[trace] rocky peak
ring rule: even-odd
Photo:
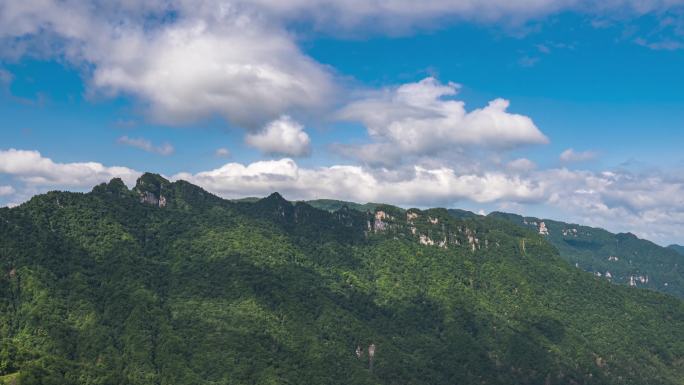
[[[134,190],[138,193],[141,203],[162,207],[165,207],[167,203],[167,197],[164,195],[171,183],[160,175],[159,174],[145,173],[138,179]]]
[[[155,192],[164,187],[169,185],[170,181],[158,174],[150,173],[145,173],[139,177],[136,184],[135,189],[141,191],[150,191]]]
[[[277,192],[275,192],[270,195],[256,202],[256,207],[259,207],[260,209],[285,219],[289,219],[292,217],[294,209],[292,203],[288,201],[281,195]]]
[[[264,206],[276,208],[292,208],[292,203],[286,200],[282,195],[277,192],[275,192],[264,198],[259,200],[258,203],[260,206]]]
[[[261,200],[288,204],[291,203],[285,199],[280,193],[276,192],[274,192],[267,197]]]
[[[616,236],[620,241],[625,240],[635,240],[639,239],[636,235],[630,232],[626,233],[618,233]]]
[[[93,193],[113,195],[116,196],[125,196],[130,194],[130,190],[128,188],[120,178],[114,178],[108,183],[102,183],[94,187],[92,191]]]

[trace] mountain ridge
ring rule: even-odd
[[[676,244],[672,244],[672,245],[667,246],[667,248],[674,250],[680,254],[684,255],[684,246]]]
[[[605,229],[576,224],[550,219],[543,219],[496,211],[485,216],[499,218],[536,232],[540,232],[539,224],[544,223],[543,233],[552,244],[558,248],[561,256],[569,263],[593,274],[599,274],[614,283],[643,287],[675,295],[684,299],[684,261],[678,255],[684,255],[684,247],[676,245],[663,247],[648,240],[642,239],[631,233],[613,233]],[[462,209],[448,209],[449,214],[457,218],[475,218],[484,216]],[[612,246],[613,243],[630,246],[626,249]],[[345,203],[351,203],[350,207],[358,207],[352,202],[337,201],[339,206]],[[581,237],[576,233],[580,228],[583,232]],[[637,255],[640,251],[646,253],[645,257]]]
[[[97,186],[89,193],[52,192],[38,196],[18,207],[0,211],[0,379],[10,375],[22,385],[42,383],[69,384],[141,384],[209,385],[218,383],[379,384],[441,384],[464,383],[501,384],[680,384],[684,378],[684,302],[657,292],[614,285],[569,266],[541,234],[499,218],[475,217],[457,218],[446,209],[406,210],[383,204],[366,213],[344,207],[332,212],[285,200],[278,194],[253,202],[231,202],[188,183],[146,178],[129,191],[116,181]],[[367,352],[371,345],[377,348],[372,369]]]

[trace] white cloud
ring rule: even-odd
[[[526,158],[518,158],[507,163],[506,166],[509,170],[516,171],[524,172],[533,170],[538,166],[534,162]]]
[[[359,0],[198,0],[105,1],[101,0],[26,0],[0,2],[0,55],[14,59],[27,56],[64,58],[84,70],[90,93],[96,94],[133,96],[144,105],[153,119],[168,124],[178,124],[216,116],[222,117],[237,125],[253,129],[281,115],[301,111],[314,112],[331,104],[339,93],[333,71],[309,57],[298,47],[294,34],[287,29],[290,25],[308,26],[315,32],[322,30],[331,34],[393,33],[465,20],[509,24],[568,10],[600,15],[612,15],[616,9],[633,16],[656,11],[662,12],[682,4],[680,0],[666,1],[617,0],[600,2],[585,0],[530,0],[518,1],[428,0],[417,2],[410,0],[367,1]],[[508,102],[498,100],[478,114],[501,116]],[[455,113],[459,107],[449,104],[448,109]],[[676,44],[660,45],[664,48],[675,48]],[[452,91],[447,90],[435,98],[447,95]]]
[[[255,127],[286,112],[299,109],[314,110],[327,103],[333,88],[331,75],[327,69],[301,52],[288,32],[278,23],[265,19],[255,7],[228,2],[208,1],[195,2],[173,1],[143,2],[45,1],[5,2],[0,6],[0,37],[14,39],[25,46],[33,40],[35,44],[27,48],[30,54],[59,55],[86,68],[91,68],[89,82],[91,92],[113,95],[132,95],[142,102],[156,121],[171,124],[177,124],[219,115],[240,126]],[[56,40],[55,44],[40,44],[45,41]],[[37,53],[56,47],[57,51]]]
[[[158,146],[153,145],[149,140],[142,138],[131,138],[127,136],[123,136],[117,139],[117,143],[140,149],[144,151],[161,155],[166,156],[170,155],[174,153],[175,149],[171,144],[166,142]]]
[[[37,151],[9,149],[10,150],[0,150],[0,174],[7,174],[30,186],[59,187],[91,187],[99,183],[107,181],[115,177],[119,177],[129,184],[134,184],[140,172],[124,167],[108,167],[96,162],[57,163],[48,158],[44,157]]]
[[[576,171],[564,169],[528,170],[522,176],[499,170],[483,170],[479,172],[461,173],[450,167],[429,168],[417,166],[407,167],[401,171],[342,165],[314,168],[300,167],[294,160],[287,159],[264,161],[249,164],[229,163],[219,168],[195,174],[179,173],[172,178],[188,180],[224,197],[263,196],[277,190],[290,199],[332,198],[362,202],[374,201],[409,206],[433,207],[437,206],[458,207],[460,202],[474,202],[480,204],[490,204],[522,210],[526,205],[541,206],[558,215],[549,216],[590,225],[603,227],[612,231],[633,232],[645,238],[664,243],[681,241],[681,229],[684,224],[684,181],[669,179],[661,175],[637,175],[625,172],[604,172]]]
[[[606,228],[613,231],[632,232],[651,240],[663,243],[681,239],[681,229],[684,223],[684,181],[672,179],[658,173],[642,174],[634,174],[626,172],[605,172],[571,171],[564,169],[542,171],[536,178],[543,179],[547,190],[547,205],[561,208],[563,213],[574,221]]]
[[[0,184],[0,196],[4,196],[11,195],[15,193],[15,189],[11,186],[1,186]]]
[[[266,29],[255,21],[229,14],[216,21],[194,20],[176,24],[150,34],[139,30],[128,30],[110,41],[105,50],[94,49],[91,60],[97,64],[92,81],[96,87],[116,94],[121,92],[135,95],[148,104],[153,117],[158,121],[173,124],[219,115],[238,125],[253,127],[286,111],[301,109],[315,109],[325,103],[332,87],[330,76],[324,68],[303,54],[284,32]]]
[[[258,4],[263,11],[282,19],[291,20],[310,20],[317,29],[335,33],[353,33],[358,29],[383,33],[402,33],[415,28],[426,27],[431,28],[464,20],[482,22],[499,22],[507,24],[520,24],[531,19],[542,17],[560,11],[575,10],[595,14],[608,13],[616,8],[627,9],[633,14],[642,14],[657,8],[661,10],[681,1],[671,1],[666,4],[659,0],[624,0],[606,1],[584,0],[519,0],[515,1],[499,0],[480,1],[474,0],[425,0],[418,2],[411,0],[366,1],[362,0],[252,0],[248,3]]]
[[[310,139],[303,126],[288,116],[282,116],[276,120],[269,123],[259,132],[247,134],[245,140],[247,144],[258,149],[266,154],[276,154],[292,156],[304,156],[310,154]]]
[[[452,99],[458,92],[458,86],[453,83],[443,84],[434,78],[430,77],[419,82],[406,84],[374,93],[367,98],[350,103],[340,111],[339,115],[342,119],[361,122],[367,127],[369,135],[377,142],[368,147],[356,150],[363,160],[368,160],[366,153],[375,154],[379,152],[387,156],[393,152],[404,156],[427,154],[471,146],[493,149],[515,148],[527,145],[548,143],[548,140],[529,117],[507,112],[509,101],[502,99],[495,99],[485,107],[466,112],[464,102]]]
[[[230,157],[231,155],[231,151],[226,148],[219,148],[215,151],[214,155],[217,157],[224,158]]]
[[[578,152],[571,148],[564,150],[560,155],[560,160],[566,163],[577,162],[581,162],[593,160],[597,158],[598,154],[593,151],[584,151]]]
[[[401,204],[426,204],[437,202],[454,202],[461,199],[468,199],[478,202],[489,202],[501,199],[527,200],[539,196],[539,191],[534,185],[526,183],[519,178],[509,177],[501,173],[488,173],[481,175],[457,175],[449,168],[429,169],[415,166],[405,178],[396,179],[386,171],[369,170],[358,166],[341,165],[309,169],[299,167],[291,158],[271,161],[263,161],[245,165],[237,163],[230,163],[218,169],[196,174],[179,174],[173,177],[187,179],[225,196],[234,196],[259,194],[264,195],[277,190],[283,192],[293,199],[306,199],[326,197],[362,201],[380,201]]]
[[[462,199],[467,199],[477,202],[490,202],[500,199],[508,199],[524,201],[541,197],[541,190],[536,186],[517,177],[511,177],[499,172],[484,173],[480,175],[458,175],[450,168],[428,169],[416,166],[400,177],[390,171],[384,170],[371,170],[358,166],[340,165],[316,168],[302,168],[292,159],[285,158],[279,160],[261,161],[245,165],[238,163],[229,163],[220,168],[195,174],[182,173],[175,175],[173,179],[185,179],[226,197],[236,197],[248,195],[266,195],[277,190],[292,199],[334,198],[361,201],[375,201],[405,204],[453,203]]]
[[[553,212],[549,217],[603,227],[613,231],[633,232],[642,237],[662,243],[681,242],[681,230],[684,225],[684,179],[673,173],[656,172],[637,174],[624,171],[607,171],[601,172],[561,169],[532,170],[528,168],[523,172],[505,170],[511,163],[498,167],[464,172],[453,167],[414,165],[392,170],[346,165],[310,168],[299,166],[292,158],[249,163],[228,163],[219,168],[196,173],[177,173],[172,179],[185,179],[219,195],[229,198],[248,196],[264,196],[278,190],[290,199],[334,198],[362,202],[374,201],[409,206],[432,207],[436,206],[457,207],[467,203],[489,206],[507,207],[522,211],[528,205]],[[31,196],[52,189],[87,190],[100,183],[119,176],[131,187],[141,172],[125,167],[108,167],[96,162],[59,163],[43,156],[38,151],[0,150],[0,173],[11,181],[0,189],[0,195],[11,196],[14,203],[25,200]]]

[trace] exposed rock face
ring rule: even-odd
[[[160,195],[158,199],[154,193],[147,191],[141,193],[140,200],[141,203],[149,204],[150,205],[157,206],[161,208],[166,206],[167,202],[166,198],[162,195]]]
[[[392,232],[396,239],[407,236],[424,246],[432,246],[444,249],[452,247],[464,247],[474,252],[492,247],[500,247],[498,242],[489,242],[487,235],[476,228],[470,227],[464,223],[459,223],[461,219],[452,220],[448,213],[435,210],[424,212],[417,209],[410,209],[405,212],[392,211],[393,207],[388,208],[378,208],[373,212],[367,212],[366,223],[366,235]]]
[[[161,208],[167,206],[167,199],[162,192],[168,190],[170,183],[169,181],[159,175],[155,174],[146,173],[138,179],[135,189],[140,197],[140,202],[146,204],[156,206]]]
[[[539,223],[539,234],[542,235],[549,235],[549,231],[547,227],[546,226],[546,225],[543,221]]]
[[[157,205],[159,204],[159,200],[152,192],[146,191],[141,193],[140,202],[143,203],[151,205]]]
[[[638,283],[639,284],[646,284],[649,282],[649,278],[646,274],[646,276],[642,275],[631,275],[629,278],[629,286],[634,287],[636,287]]]
[[[422,234],[421,234],[419,238],[419,242],[424,245],[434,245],[435,243],[434,241],[427,236]]]
[[[380,210],[375,213],[374,225],[373,226],[375,232],[382,231],[386,230],[388,225],[384,220],[386,219],[390,219],[389,215],[387,214],[383,211]]]
[[[572,236],[573,237],[577,237],[578,235],[578,230],[575,228],[571,228],[569,229],[563,229],[562,232],[563,236],[568,237]]]
[[[429,236],[422,234],[419,237],[419,243],[423,245],[426,245],[431,246],[436,245],[441,248],[448,248],[448,244],[446,235],[444,239],[438,242],[437,242],[429,237]]]

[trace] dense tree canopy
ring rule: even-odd
[[[662,247],[647,240],[640,239],[629,233],[614,234],[602,229],[556,221],[495,212],[489,216],[503,219],[537,232],[542,222],[546,230],[544,238],[558,249],[561,257],[573,265],[616,283],[652,289],[684,298],[684,257],[676,250],[676,246]]]
[[[684,303],[677,298],[647,290],[616,285],[569,265],[542,236],[502,219],[474,216],[460,219],[442,209],[420,210],[374,205],[365,212],[343,206],[331,212],[300,202],[291,204],[276,193],[259,201],[225,201],[183,181],[171,183],[156,175],[146,173],[132,191],[116,178],[86,194],[53,192],[36,197],[19,207],[0,210],[0,382],[31,384],[189,384],[682,384],[684,380]],[[375,346],[372,361],[368,350]]]

